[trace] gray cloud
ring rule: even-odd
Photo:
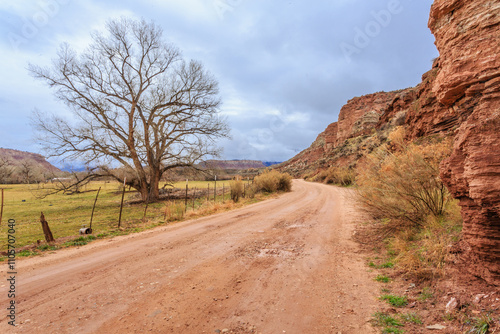
[[[26,8],[16,5],[0,5],[0,45],[2,50],[0,66],[4,79],[0,85],[0,94],[2,119],[0,123],[0,146],[35,151],[39,148],[30,141],[29,115],[34,107],[64,113],[64,106],[55,103],[50,91],[29,77],[25,70],[27,62],[46,63],[54,56],[59,43],[66,40],[80,49],[87,45],[90,31],[102,27],[107,18],[123,15],[152,19],[164,28],[165,38],[176,44],[186,57],[200,60],[219,80],[224,103],[222,109],[233,129],[233,141],[222,141],[225,158],[276,160],[286,160],[309,145],[328,124],[337,120],[339,110],[350,98],[377,91],[403,88],[417,84],[422,74],[430,68],[432,59],[437,55],[432,36],[426,26],[431,0],[321,1],[314,3],[303,1],[198,0],[180,1],[147,0],[138,4],[134,1],[109,1],[43,0],[47,3],[57,3],[52,12],[45,11],[39,4]],[[31,21],[38,31],[27,37],[23,32]],[[357,51],[347,56],[342,44],[355,47]],[[12,40],[13,34],[21,37],[22,43],[13,48]],[[393,7],[399,9],[388,18],[382,15]],[[5,116],[16,109],[16,117]],[[367,37],[364,44],[359,32]],[[47,18],[46,22],[42,20],[44,12]]]

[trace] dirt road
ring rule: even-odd
[[[64,250],[42,257],[18,260],[17,295],[17,327],[7,325],[7,285],[5,279],[0,283],[1,333],[261,333],[265,334],[284,333],[375,333],[367,321],[377,308],[376,294],[378,287],[351,237],[354,230],[353,216],[355,212],[345,194],[348,190],[294,180],[293,192],[231,212],[159,228],[138,234],[99,241],[77,249]],[[6,277],[7,265],[2,265],[1,278]]]

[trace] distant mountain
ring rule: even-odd
[[[65,164],[61,166],[60,165],[60,169],[63,171],[68,172],[82,172],[87,170],[87,167],[83,165],[77,164]]]
[[[39,168],[43,171],[51,173],[59,173],[62,171],[45,160],[45,157],[39,154],[27,152],[11,149],[0,148],[0,160],[5,160],[9,162],[9,164],[15,167],[20,167],[25,162],[29,163],[35,167]]]
[[[271,161],[263,161],[263,164],[267,167],[274,166],[272,165],[277,165],[283,162]]]

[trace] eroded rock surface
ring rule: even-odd
[[[464,222],[463,232],[465,241],[471,246],[468,256],[471,268],[474,273],[492,282],[500,283],[500,56],[500,2],[487,0],[467,1],[436,0],[432,6],[429,26],[436,38],[436,45],[440,53],[439,65],[432,89],[438,104],[442,105],[442,113],[456,113],[461,122],[457,130],[451,157],[442,163],[441,176],[452,194],[460,200]]]

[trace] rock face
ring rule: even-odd
[[[331,123],[316,139],[309,147],[288,161],[282,164],[281,169],[290,173],[296,176],[302,176],[306,173],[329,167],[333,163],[347,166],[356,160],[359,156],[359,152],[347,149],[345,147],[348,140],[356,137],[365,136],[374,132],[376,127],[380,122],[380,118],[393,103],[394,100],[398,101],[408,90],[384,92],[376,93],[354,98],[348,101],[341,109],[339,115],[338,122]],[[400,111],[399,108],[396,113]]]
[[[338,122],[333,122],[325,130],[317,136],[316,140],[312,143],[310,147],[304,150],[291,159],[283,163],[280,169],[289,173],[295,176],[303,176],[308,170],[321,163],[328,154],[328,152],[335,148],[337,139]]]
[[[381,92],[367,95],[349,100],[347,104],[342,107],[339,114],[338,122],[337,143],[341,143],[347,139],[369,133],[375,126],[378,122],[380,117],[400,91],[395,91],[391,92]]]
[[[454,114],[458,119],[460,124],[457,130],[452,155],[441,164],[441,175],[445,183],[453,195],[460,200],[464,222],[463,232],[465,241],[470,245],[469,259],[471,268],[474,273],[492,282],[500,283],[500,56],[500,2],[485,0],[468,1],[460,0],[436,0],[432,6],[429,26],[436,38],[436,45],[440,53],[439,65],[432,89],[442,114]]]

